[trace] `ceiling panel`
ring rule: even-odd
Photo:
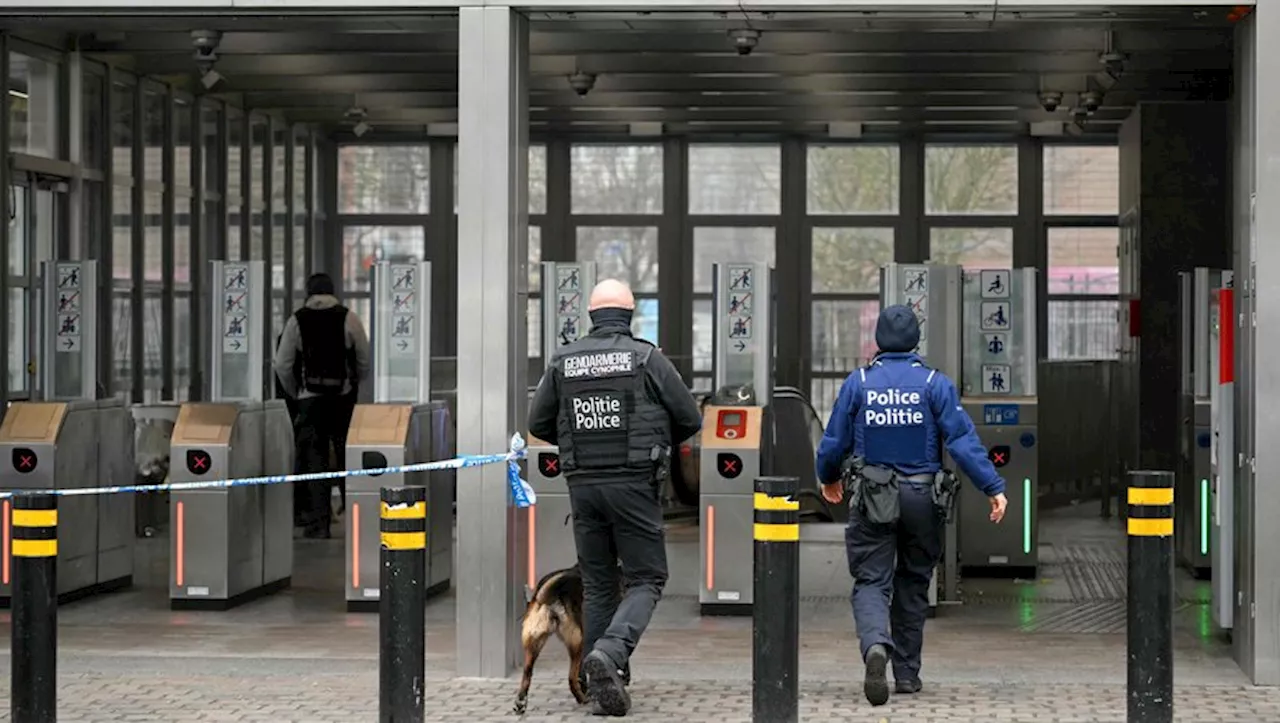
[[[936,10],[892,6],[839,12],[530,12],[530,108],[533,129],[593,134],[626,133],[633,122],[660,122],[668,133],[713,134],[793,133],[826,135],[828,122],[861,122],[866,132],[1025,133],[1031,122],[1057,120],[1072,123],[1077,133],[1112,133],[1138,102],[1225,99],[1230,88],[1233,32],[1223,7],[1122,8],[1066,3],[1057,7],[1013,11],[982,6]],[[228,17],[139,9],[128,15],[49,14],[0,17],[0,27],[47,44],[81,49],[90,57],[245,106],[342,131],[353,124],[351,111],[360,109],[377,134],[411,132],[430,123],[456,123],[458,23],[454,13],[314,12],[297,15],[261,12]],[[209,92],[200,84],[191,30],[221,30],[215,67],[222,80]],[[578,70],[594,77],[585,96],[571,87],[567,77]],[[744,31],[757,38],[749,55],[735,52],[735,38]],[[1100,93],[1093,113],[1073,112],[1087,91]],[[1060,107],[1052,113],[1043,107],[1041,93],[1061,93]]]

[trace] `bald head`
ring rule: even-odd
[[[630,310],[634,310],[635,306],[634,297],[629,287],[624,283],[615,279],[607,279],[598,283],[592,290],[589,301],[588,311],[610,308]]]

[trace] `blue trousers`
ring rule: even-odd
[[[931,488],[925,484],[903,483],[900,487],[900,519],[896,525],[875,524],[863,520],[856,510],[852,510],[845,534],[849,567],[854,583],[851,601],[863,659],[871,647],[878,644],[889,649],[895,680],[917,680],[919,676],[924,627],[928,611],[928,589],[932,574],[941,556],[943,517],[933,502]]]

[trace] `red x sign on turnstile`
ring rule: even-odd
[[[37,463],[37,456],[33,450],[26,448],[14,448],[12,455],[12,464],[15,470],[20,473],[29,473],[35,470]]]
[[[1006,465],[1009,461],[1011,452],[1007,445],[993,446],[988,452],[988,456],[993,465],[998,468]]]
[[[717,468],[722,477],[728,479],[733,479],[739,476],[742,472],[742,462],[741,458],[734,454],[728,453],[721,453],[717,455]]]
[[[202,450],[187,450],[186,459],[188,472],[194,475],[203,475],[208,471],[211,463],[211,459],[209,454]]]
[[[556,477],[559,473],[559,461],[557,453],[539,453],[538,458],[538,462],[539,470],[544,477]]]

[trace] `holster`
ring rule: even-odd
[[[932,498],[935,506],[946,523],[950,523],[953,517],[955,503],[960,483],[956,475],[950,470],[944,468],[935,473],[932,488]]]
[[[842,478],[846,491],[849,495],[849,506],[851,511],[856,511],[865,521],[876,524],[896,524],[900,517],[900,500],[899,495],[900,477],[894,470],[876,465],[868,465],[860,458],[849,458],[842,467]]]
[[[671,466],[671,448],[663,446],[655,446],[651,449],[650,458],[653,464],[655,484],[660,488],[666,483],[670,476]]]

